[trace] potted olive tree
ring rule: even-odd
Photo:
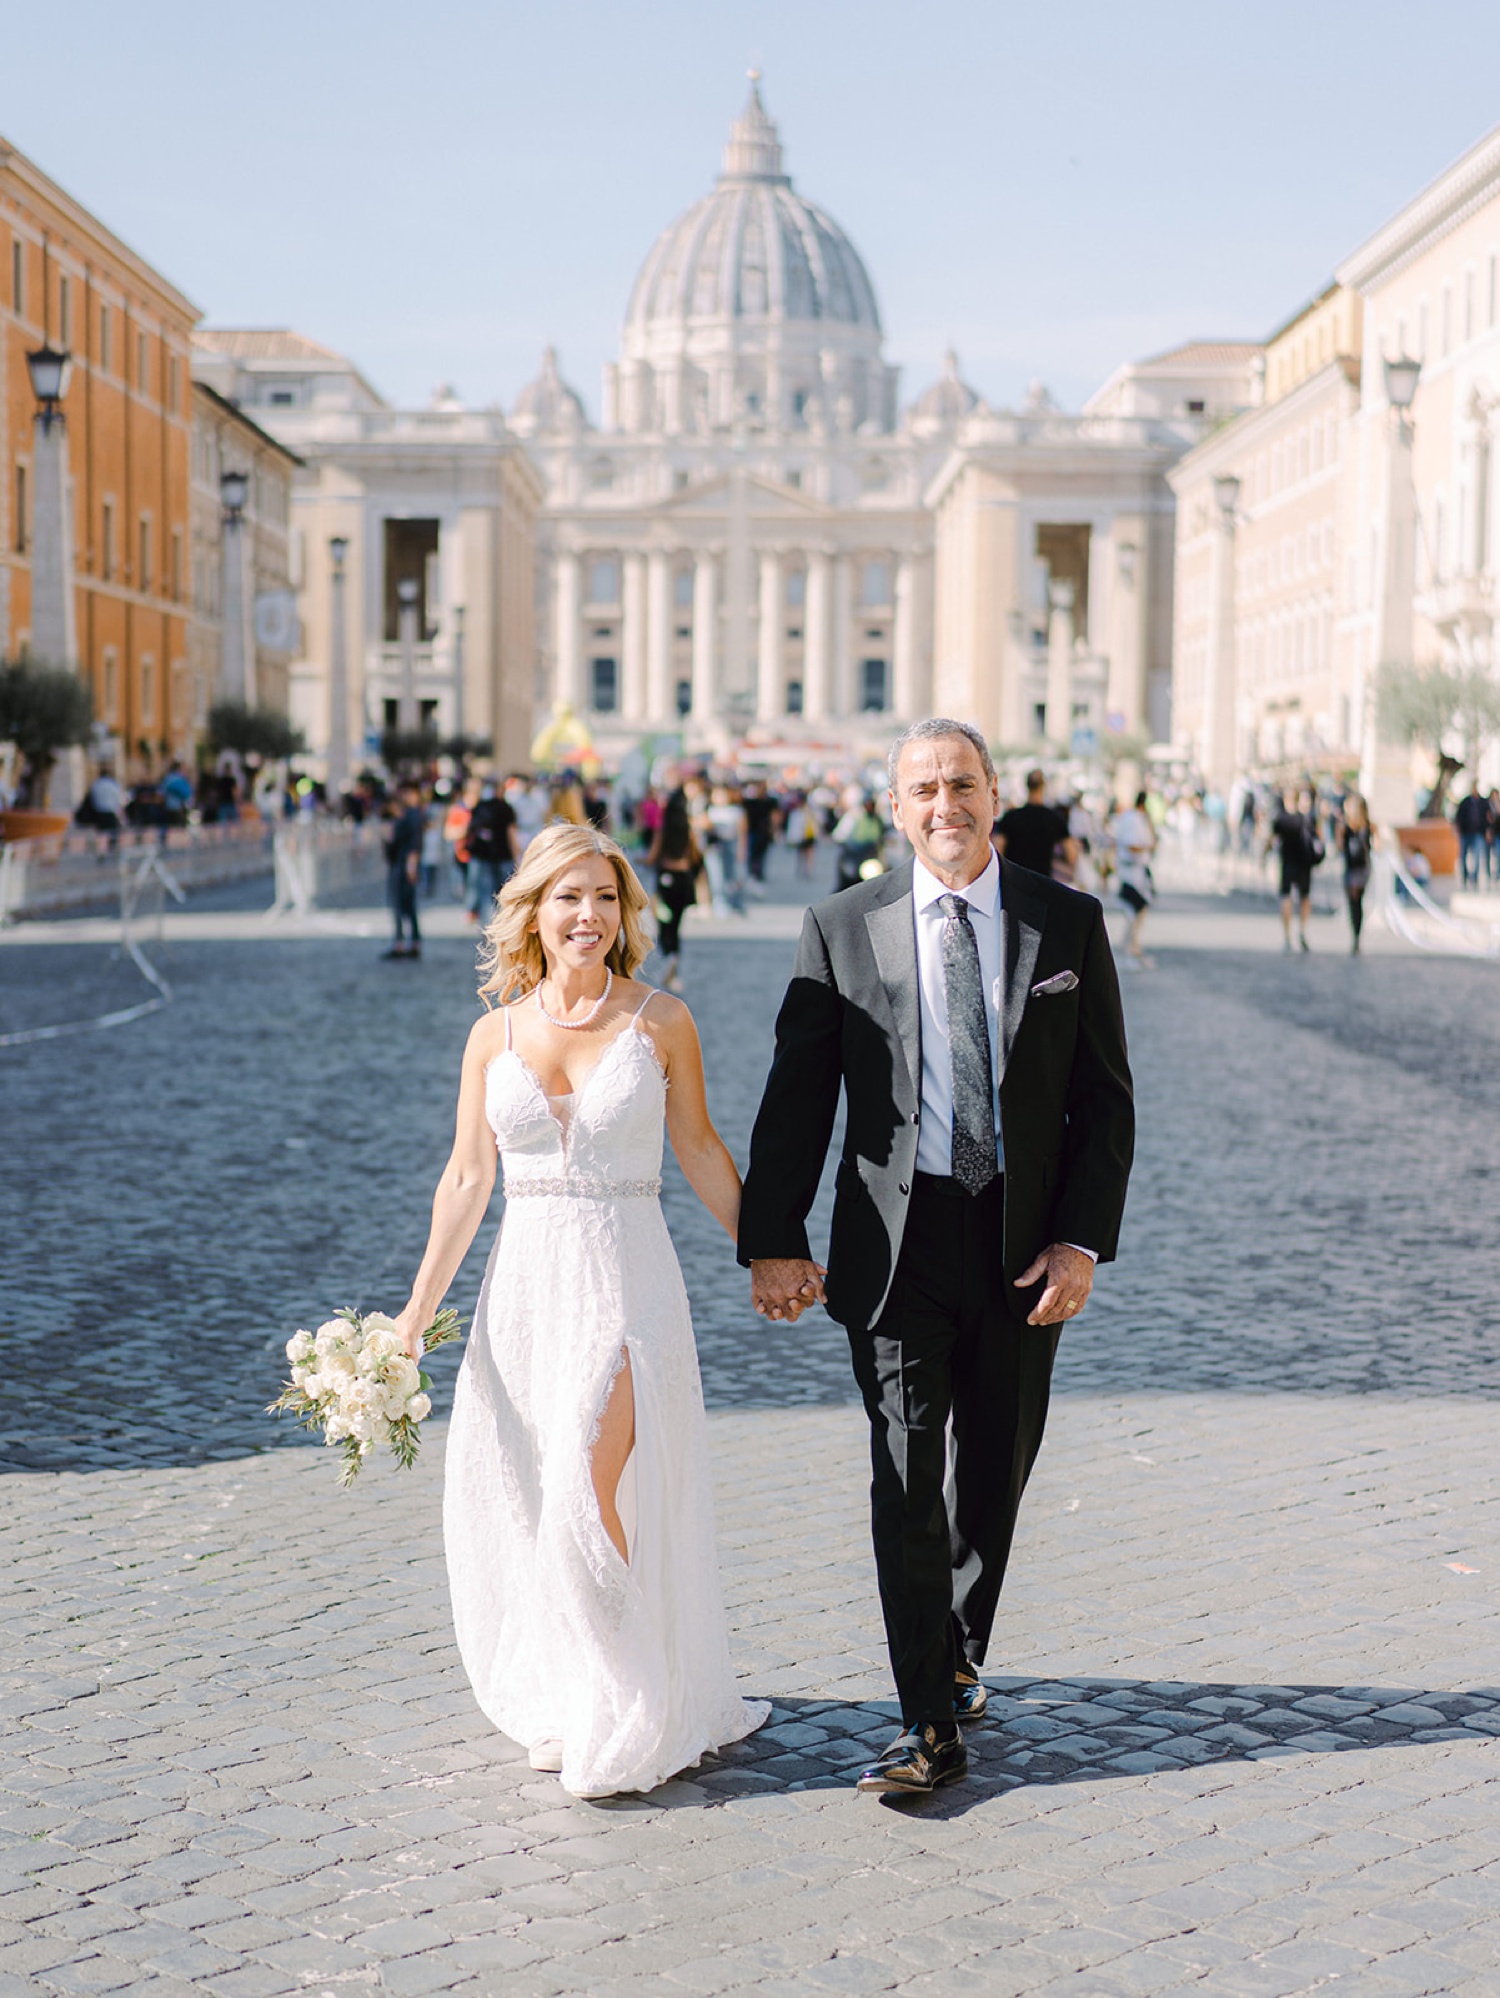
[[[15,806],[1,814],[0,837],[9,840],[66,832],[69,822],[66,814],[47,811],[47,795],[51,776],[60,752],[89,740],[93,709],[91,691],[86,681],[75,671],[30,659],[0,664],[0,740],[14,743],[25,765]]]

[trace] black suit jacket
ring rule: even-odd
[[[911,863],[818,903],[806,913],[794,972],[778,1017],[774,1058],[753,1132],[739,1228],[739,1260],[810,1257],[806,1223],[833,1130],[840,1084],[847,1095],[846,1133],[837,1176],[826,1285],[830,1315],[853,1330],[868,1329],[884,1306],[899,1255],[916,1159],[921,1101],[921,1028]],[[1115,1254],[1133,1150],[1134,1111],[1117,978],[1099,901],[1001,859],[1005,968],[998,1056],[1004,1171],[1004,1264],[1008,1307],[1024,1319],[1041,1288],[1017,1289],[1014,1278],[1047,1246],[1061,1240],[1096,1249],[1102,1261]],[[1070,991],[1042,994],[1033,988],[1067,970],[1078,980]]]

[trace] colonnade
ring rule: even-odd
[[[560,551],[554,556],[556,697],[584,713],[592,705],[586,625],[607,615],[617,630],[617,712],[627,724],[668,729],[679,725],[678,682],[689,682],[691,720],[707,724],[724,714],[732,696],[759,724],[773,723],[789,715],[789,680],[801,681],[800,713],[810,724],[852,718],[864,705],[857,659],[877,655],[885,661],[885,714],[904,721],[923,711],[927,697],[924,647],[919,628],[926,582],[924,557],[908,554],[854,554],[825,548],[772,547],[749,551],[752,575],[735,574],[729,550],[716,548]],[[585,567],[603,559],[618,562],[618,603],[589,605],[585,596]],[[862,600],[860,569],[867,562],[883,563],[889,586],[880,603]],[[688,661],[680,663],[675,633],[685,623],[692,629]],[[879,620],[881,637],[860,640],[857,626]],[[802,601],[788,602],[789,579],[801,573]],[[688,572],[693,580],[685,601],[679,601],[677,579]]]

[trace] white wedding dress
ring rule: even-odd
[[[503,1164],[507,1209],[486,1273],[456,1391],[447,1449],[444,1530],[457,1643],[480,1707],[499,1729],[529,1749],[560,1742],[563,1786],[579,1796],[646,1790],[761,1725],[768,1707],[741,1699],[731,1666],[718,1576],[702,1394],[686,1292],[659,1202],[666,1081],[639,1014],[609,1042],[577,1094],[549,1102],[535,1074],[509,1044],[486,1069],[486,1108]],[[599,1419],[626,1353],[633,1376],[636,1443],[617,1498],[632,1557],[622,1560],[601,1523],[589,1462]]]

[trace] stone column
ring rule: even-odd
[[[32,577],[30,648],[39,662],[60,668],[75,668],[78,658],[76,623],[72,513],[68,491],[68,451],[66,423],[59,411],[37,413],[33,431],[33,512],[31,557]]]
[[[715,557],[710,552],[700,551],[695,560],[693,600],[692,677],[692,719],[698,723],[709,723],[717,714],[717,657],[718,581]]]
[[[242,514],[225,514],[222,532],[220,699],[253,706],[255,702],[253,635],[250,628],[250,606],[247,582],[249,525]]]
[[[631,552],[623,557],[622,635],[623,679],[620,710],[622,719],[628,726],[637,727],[644,721],[646,709],[646,634],[645,559],[640,553]]]
[[[832,566],[832,648],[831,652],[832,718],[841,719],[851,716],[855,711],[854,667],[852,653],[852,564],[847,554],[839,553],[834,558]]]
[[[555,643],[556,669],[554,699],[579,711],[586,706],[581,639],[581,573],[579,556],[571,551],[561,551],[556,558]]]
[[[349,776],[350,759],[347,636],[347,587],[346,564],[349,538],[340,536],[330,540],[331,579],[329,687],[329,728],[327,762],[327,789],[330,802],[335,805]]]
[[[650,724],[656,727],[670,726],[675,719],[671,669],[673,604],[671,560],[666,550],[652,550],[647,558],[646,601],[647,618],[646,715]]]
[[[895,557],[894,596],[893,672],[892,704],[898,721],[909,722],[918,718],[921,700],[917,685],[914,598],[916,583],[916,560],[908,554]]]
[[[1070,747],[1072,723],[1072,662],[1074,629],[1073,614],[1075,591],[1073,582],[1065,580],[1049,580],[1048,667],[1046,701],[1046,731],[1048,739],[1067,754]]]
[[[758,721],[766,722],[779,720],[785,712],[784,657],[784,623],[782,559],[778,551],[763,551],[760,556],[759,575],[759,633],[756,712]]]
[[[1226,796],[1234,775],[1237,707],[1235,604],[1235,515],[1233,505],[1219,503],[1212,567],[1210,620],[1205,668],[1202,763],[1206,782],[1222,796]]]
[[[824,722],[830,718],[833,694],[830,648],[830,627],[832,568],[830,554],[825,550],[813,550],[808,553],[804,618],[804,714],[809,721]]]
[[[1392,407],[1386,412],[1385,502],[1380,543],[1382,565],[1377,602],[1378,623],[1365,686],[1365,708],[1359,789],[1367,801],[1372,821],[1379,829],[1407,822],[1414,813],[1411,749],[1387,738],[1380,731],[1374,682],[1380,664],[1412,665],[1414,657],[1414,612],[1417,548],[1417,505],[1413,460],[1413,424],[1402,412]]]

